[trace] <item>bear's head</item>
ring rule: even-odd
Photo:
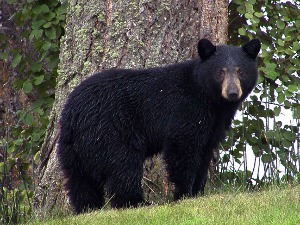
[[[201,61],[200,68],[203,73],[204,70],[205,81],[207,86],[220,96],[227,101],[235,102],[244,100],[252,90],[256,83],[258,75],[256,58],[260,50],[260,42],[258,39],[254,39],[248,42],[241,47],[230,46],[226,45],[213,45],[208,39],[201,39],[198,44],[198,51]]]

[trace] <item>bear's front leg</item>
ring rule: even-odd
[[[192,196],[194,197],[198,195],[198,194],[203,195],[204,195],[204,189],[206,184],[208,172],[209,163],[207,164],[202,164],[201,168],[203,168],[197,172],[195,180],[193,185],[192,192]]]
[[[195,150],[190,146],[175,144],[173,141],[172,147],[164,152],[163,154],[167,169],[170,182],[174,183],[175,187],[174,196],[174,200],[177,200],[183,197],[191,197],[193,194],[193,187],[196,177],[198,166],[197,158],[199,158],[195,156]]]
[[[216,125],[210,121],[212,116],[210,111],[203,110],[197,107],[197,102],[193,101],[184,101],[177,110],[174,109],[174,114],[170,119],[167,127],[166,134],[163,144],[163,156],[165,160],[170,182],[174,183],[175,187],[174,199],[177,200],[185,196],[188,197],[194,196],[199,190],[204,188],[206,178],[207,166],[206,160],[210,158],[207,154],[207,149],[208,143],[212,135],[212,128]]]

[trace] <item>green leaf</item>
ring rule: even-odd
[[[276,107],[275,106],[274,111],[275,116],[279,116],[279,115],[281,111],[281,107]]]
[[[284,43],[282,39],[278,39],[277,42],[279,46],[284,46]]]
[[[292,40],[291,36],[287,36],[283,39],[286,41],[291,41]]]
[[[252,17],[253,15],[252,14],[254,10],[253,9],[253,5],[251,4],[245,4],[245,8],[246,6],[247,13],[251,13]],[[246,18],[247,18],[247,17],[246,16]]]
[[[38,151],[34,156],[34,161],[36,162],[40,160],[40,151]]]
[[[31,114],[27,114],[24,120],[26,125],[31,126],[33,123],[33,116]]]
[[[277,20],[276,24],[279,29],[284,29],[285,28],[285,24],[284,21],[280,20]]]
[[[287,140],[291,142],[295,141],[297,137],[296,134],[291,131],[289,131],[285,130],[283,133],[283,137]]]
[[[46,51],[49,49],[50,49],[51,45],[51,42],[47,41],[43,44],[42,49]]]
[[[247,13],[245,13],[245,18],[250,19],[254,18],[253,17],[253,14]]]
[[[255,145],[257,145],[258,141],[257,137],[251,137],[253,136],[249,133],[250,134],[246,134],[246,139],[248,143],[252,146]]]
[[[35,108],[33,111],[38,114],[40,115],[44,115],[44,110],[42,108],[38,107],[39,108]]]
[[[0,177],[3,177],[1,175],[4,173],[5,169],[4,162],[0,162]]]
[[[292,93],[299,91],[298,90],[298,86],[294,85],[288,85],[288,91]]]
[[[261,159],[263,163],[269,163],[273,161],[272,156],[271,154],[267,153],[266,153],[262,155]]]
[[[258,17],[254,16],[253,17],[251,21],[251,22],[255,24],[252,25],[257,24],[261,21],[260,20]],[[253,29],[252,28],[252,30],[253,30]]]
[[[43,13],[48,13],[49,11],[49,7],[45,4],[44,3],[41,7]]]
[[[285,95],[283,93],[279,93],[277,99],[277,100],[279,104],[283,103],[285,99]]]
[[[22,145],[23,141],[23,139],[17,139],[13,142],[14,144],[14,145],[18,146]]]
[[[7,149],[8,154],[9,153],[13,153],[15,150],[15,146],[13,145],[11,146]],[[7,165],[8,165],[8,164],[7,163]]]
[[[66,14],[67,10],[67,4],[65,4],[61,5],[57,10],[56,13],[57,15],[61,15]]]
[[[48,38],[53,40],[54,39],[56,38],[56,33],[55,28],[51,27],[51,28],[46,30],[45,33]]]
[[[259,12],[255,12],[254,15],[259,18],[263,17],[263,13]]]
[[[41,75],[34,78],[35,79],[34,84],[37,85],[41,84],[42,83],[44,79],[44,75]]]
[[[37,29],[39,30],[32,30],[32,31],[29,37],[30,40],[33,40],[33,38],[37,39],[41,38],[42,34],[43,34],[43,30],[41,29]]]
[[[39,72],[42,68],[42,64],[38,62],[36,62],[31,65],[31,70],[34,72]]]
[[[257,82],[259,84],[263,83],[264,81],[264,77],[263,76],[259,76]]]
[[[222,162],[225,163],[229,162],[230,160],[230,158],[228,154],[225,154],[222,159]]]
[[[285,51],[286,55],[292,55],[295,53],[289,48],[285,48],[284,53]]]
[[[40,133],[36,132],[34,132],[31,136],[33,141],[38,141],[40,138]]]
[[[32,11],[36,14],[40,14],[42,12],[42,8],[41,5],[37,4],[38,5],[34,5],[32,9]]]
[[[18,52],[14,57],[12,61],[12,67],[15,68],[20,62],[22,57]]]
[[[277,87],[276,90],[277,93],[279,93],[283,91],[285,89],[282,87]]]
[[[274,63],[266,63],[266,67],[261,69],[264,71],[266,77],[271,79],[274,80],[276,79],[278,75],[276,71],[275,70],[275,69],[277,65]]]
[[[28,80],[24,82],[23,85],[23,91],[27,94],[31,92],[33,88],[33,87],[30,81]]]
[[[286,109],[290,109],[291,107],[291,103],[287,100],[284,101],[284,106]]]
[[[56,14],[52,12],[48,12],[50,13],[45,14],[44,19],[47,19],[45,20],[50,21],[55,18]]]
[[[244,14],[246,10],[245,6],[242,4],[240,4],[237,8],[237,12],[241,14]]]
[[[243,36],[247,33],[246,32],[245,28],[241,27],[243,28],[239,28],[238,31],[238,33]]]
[[[37,30],[39,28],[43,25],[44,25],[46,21],[42,19],[42,20],[35,21],[33,22],[31,27],[32,27],[33,30]]]
[[[50,22],[48,22],[44,24],[43,27],[46,28],[50,28],[52,25],[52,23]]]
[[[33,102],[31,107],[33,108],[31,109],[37,108],[43,105],[44,103],[45,105],[44,99],[40,98],[42,99],[38,99],[37,101]]]
[[[258,147],[260,146],[255,145],[253,147],[252,145],[252,150],[255,156],[258,157],[260,156],[262,152],[260,148]]]
[[[293,49],[294,51],[298,51],[300,48],[300,42],[299,41],[295,41],[294,43],[293,41]]]
[[[274,71],[270,70],[272,71],[268,71],[265,75],[266,77],[272,79],[270,80],[275,80],[277,78],[278,74]]]
[[[283,139],[283,147],[288,148],[292,147],[291,146],[291,141],[289,141],[285,139]]]

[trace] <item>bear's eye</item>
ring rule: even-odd
[[[222,82],[224,79],[226,72],[225,70],[221,70],[217,79],[218,79],[219,82]]]
[[[240,79],[242,79],[244,77],[244,73],[238,68],[237,69],[237,74]]]

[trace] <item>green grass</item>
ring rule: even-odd
[[[111,224],[115,225],[119,224],[126,225],[134,224],[138,225],[147,224],[182,224],[186,225],[193,224],[210,224],[214,225],[223,224],[254,224],[261,225],[272,224],[285,225],[300,224],[300,186],[285,188],[284,189],[274,188],[271,190],[249,193],[216,194],[195,199],[184,200],[180,202],[157,206],[143,207],[135,209],[121,210],[105,210],[93,212],[77,216],[70,216],[62,218],[55,218],[44,221],[31,221],[26,224],[34,224],[38,225],[43,224],[59,224],[63,225],[67,224],[82,225],[80,224],[88,225]]]

